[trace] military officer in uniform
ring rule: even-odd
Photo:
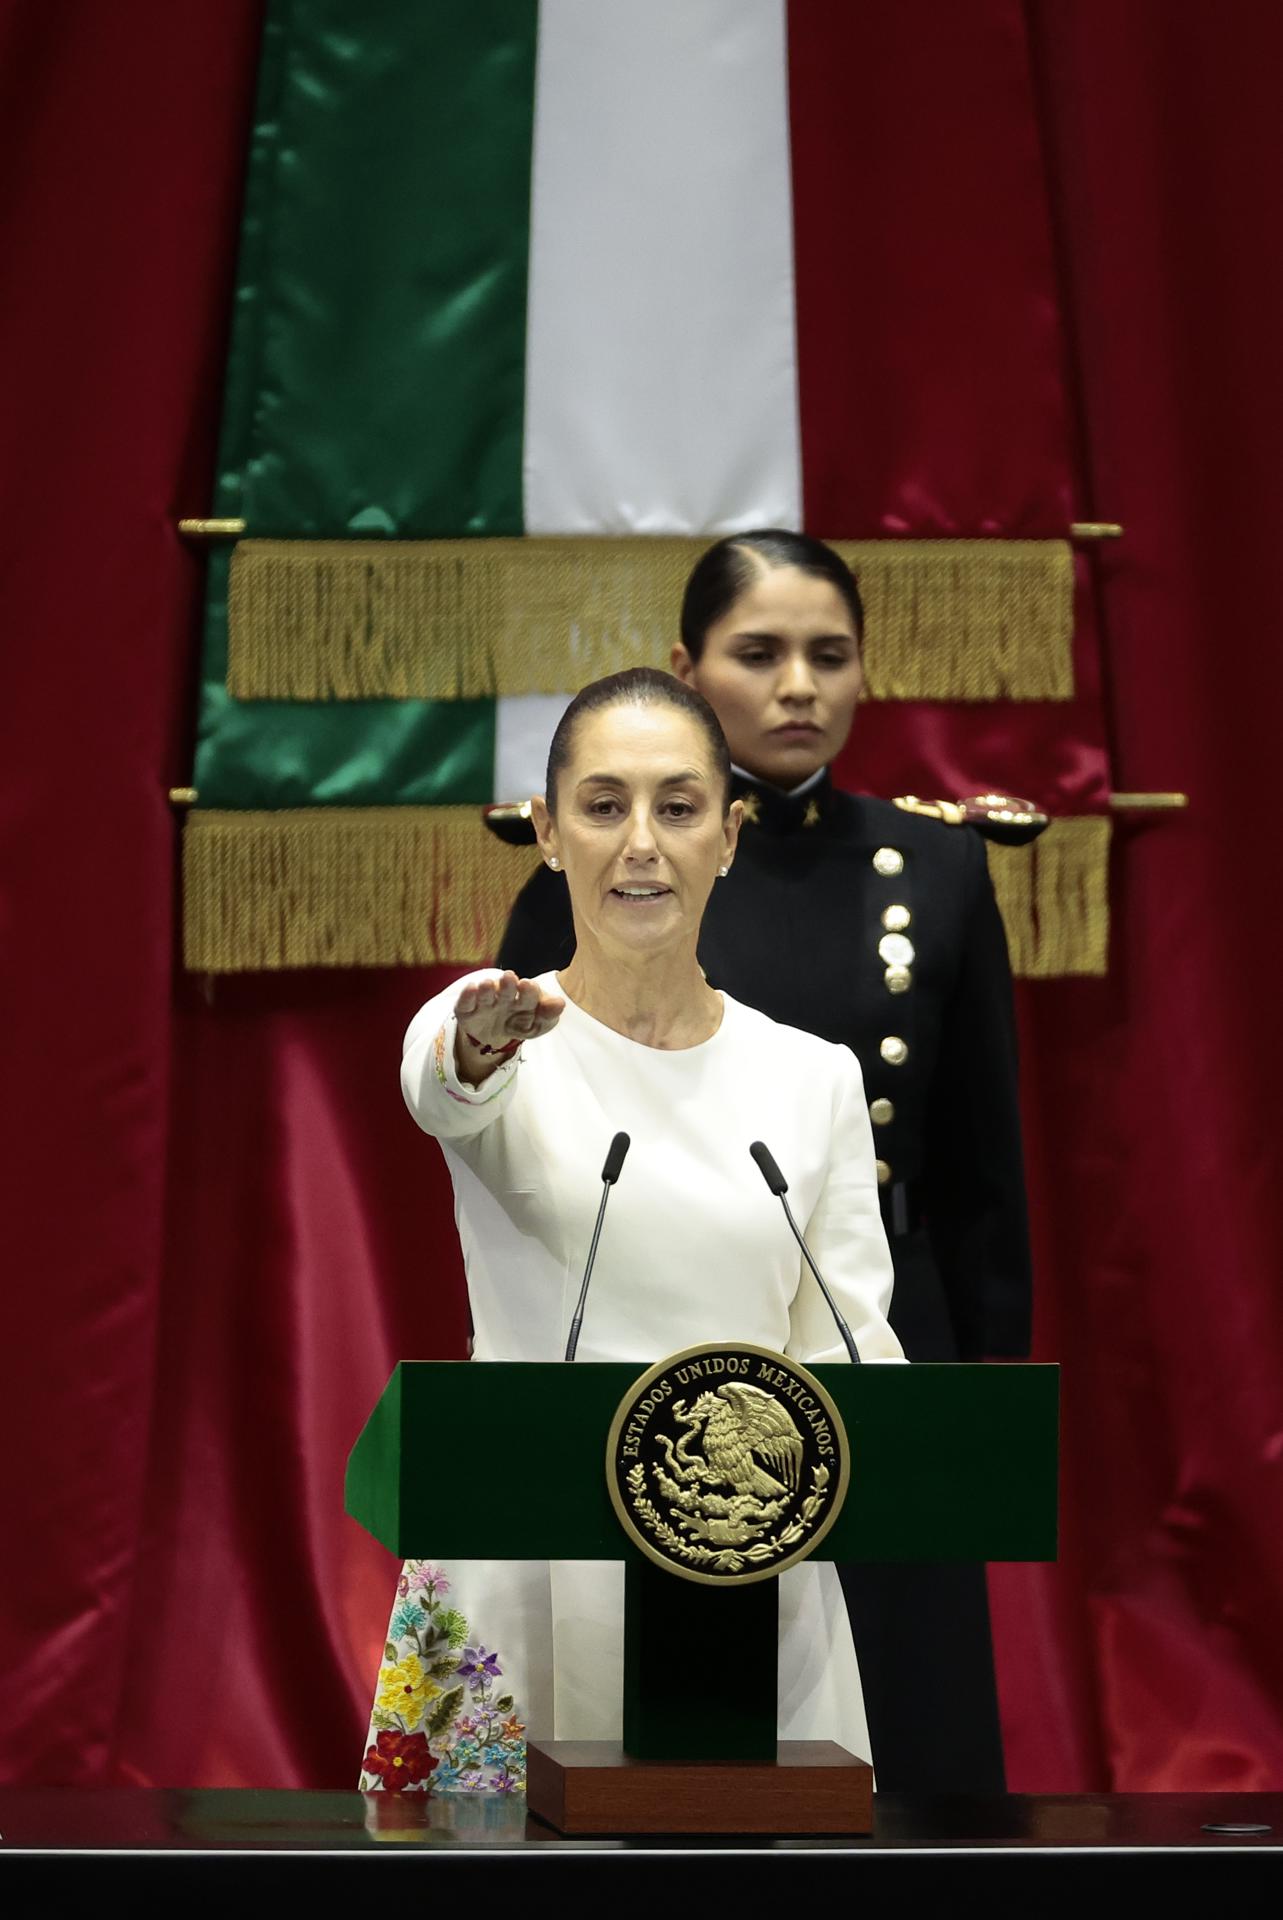
[[[767,529],[719,540],[697,563],[686,588],[672,670],[711,701],[728,739],[745,816],[735,865],[710,898],[698,951],[709,982],[774,1018],[851,1047],[863,1069],[895,1275],[891,1320],[911,1361],[1024,1357],[1030,1333],[1030,1277],[1009,960],[980,837],[967,826],[837,790],[827,769],[847,739],[861,687],[862,609],[855,580],[837,553],[808,536]],[[983,1566],[844,1566],[880,1788],[901,1791],[1003,1791],[1004,1774]],[[541,867],[516,900],[497,960],[525,978],[567,962],[575,944],[563,876]]]

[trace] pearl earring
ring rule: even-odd
[[[727,877],[729,870],[728,866],[724,865],[719,867],[718,872],[718,877]]]
[[[558,858],[554,856],[549,861],[550,870],[556,871],[560,871],[560,862]]]

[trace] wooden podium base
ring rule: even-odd
[[[780,1742],[775,1762],[655,1762],[630,1759],[618,1742],[531,1741],[528,1746],[527,1801],[529,1811],[562,1834],[691,1834],[860,1835],[872,1831],[872,1768],[833,1742]]]

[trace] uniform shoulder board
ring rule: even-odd
[[[1043,832],[1049,823],[1048,816],[1026,800],[990,792],[955,801],[942,799],[927,801],[914,796],[895,797],[893,804],[903,811],[939,820],[953,826],[971,826],[986,839],[999,844],[1016,845],[1027,844]]]
[[[940,799],[928,801],[912,795],[894,797],[893,804],[902,811],[939,820],[951,825],[966,825],[966,813],[961,803]]]
[[[509,845],[533,845],[537,839],[531,815],[531,803],[527,800],[520,803],[497,803],[481,808],[483,823],[497,838]]]

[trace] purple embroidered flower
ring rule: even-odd
[[[501,1676],[502,1669],[496,1656],[483,1647],[465,1647],[463,1657],[457,1669],[458,1674],[468,1680],[475,1691],[480,1691],[489,1679]]]
[[[489,1790],[504,1794],[510,1794],[518,1791],[518,1781],[514,1775],[506,1773],[493,1775],[488,1784]]]

